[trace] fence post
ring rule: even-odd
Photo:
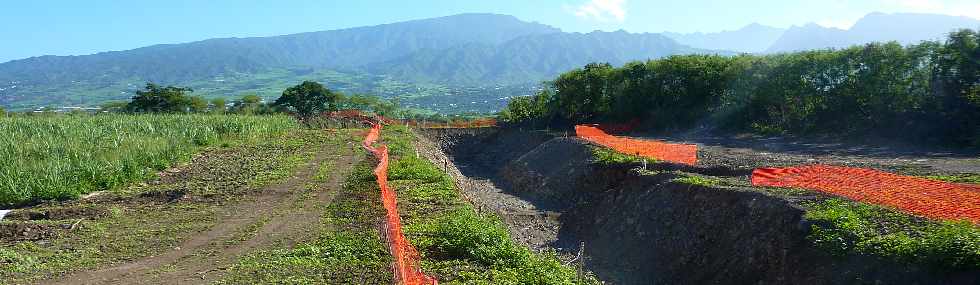
[[[580,247],[578,255],[577,274],[578,277],[580,282],[584,281],[584,253],[585,243],[586,242],[582,241],[580,243]]]

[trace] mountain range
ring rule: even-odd
[[[729,50],[744,53],[756,53],[765,51],[783,35],[786,29],[779,28],[763,25],[757,23],[753,23],[740,29],[731,31],[725,31],[713,33],[691,33],[685,34],[679,33],[665,32],[664,35],[677,41],[682,44],[698,48],[722,50]]]
[[[795,26],[790,28],[765,51],[768,52],[786,52],[825,48],[841,48],[873,42],[881,42],[896,41],[904,45],[917,43],[926,40],[942,40],[948,33],[957,29],[980,29],[980,20],[967,17],[927,14],[902,13],[896,14],[872,13],[860,19],[850,28],[846,30],[820,26],[812,23],[802,26]]]
[[[0,105],[12,109],[25,109],[40,106],[92,106],[107,101],[129,99],[133,91],[147,81],[193,87],[196,94],[208,97],[237,97],[244,93],[254,93],[272,100],[286,87],[302,80],[313,80],[325,83],[330,88],[350,93],[367,93],[390,97],[400,96],[407,106],[442,111],[488,111],[498,109],[511,96],[535,92],[538,82],[550,79],[560,73],[590,62],[607,62],[617,65],[636,60],[644,60],[679,54],[706,53],[728,55],[739,53],[781,52],[820,48],[834,48],[874,41],[897,41],[907,43],[939,38],[955,28],[979,28],[978,21],[970,18],[920,14],[874,14],[864,17],[848,30],[826,28],[813,24],[783,29],[754,24],[733,31],[688,34],[666,33],[662,34],[617,32],[568,33],[544,24],[523,21],[511,16],[494,14],[466,14],[365,27],[268,37],[213,39],[189,43],[158,45],[135,49],[78,56],[43,56],[0,63]]]

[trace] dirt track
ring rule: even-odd
[[[215,227],[195,235],[170,251],[160,254],[98,270],[75,273],[57,280],[48,281],[47,284],[204,284],[219,280],[223,272],[237,261],[238,257],[255,250],[274,246],[287,247],[310,238],[311,232],[320,221],[320,205],[328,204],[355,162],[363,156],[353,154],[350,148],[342,148],[344,153],[332,154],[321,151],[309,162],[302,166],[285,181],[264,188],[252,198],[239,203],[230,203],[218,212],[218,221]],[[314,181],[320,166],[325,163],[332,163],[334,168],[323,182]]]

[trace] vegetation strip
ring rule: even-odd
[[[36,203],[46,200],[68,200],[94,191],[109,190],[154,177],[157,173],[179,162],[188,161],[194,153],[203,147],[227,143],[233,140],[245,140],[275,136],[299,126],[288,116],[184,115],[99,115],[95,116],[26,116],[0,117],[0,161],[0,206],[16,206]]]
[[[980,225],[980,186],[975,185],[951,183],[922,178],[898,175],[870,169],[817,165],[783,168],[762,168],[754,170],[752,176],[752,185],[759,186],[805,188],[845,197],[859,201],[898,208],[913,214],[935,219],[952,220],[967,220]]]
[[[389,155],[387,146],[383,145],[376,147],[372,146],[380,139],[381,124],[374,123],[363,141],[363,147],[373,153],[379,162],[374,172],[377,178],[377,182],[381,192],[381,199],[386,212],[385,236],[393,255],[396,279],[401,284],[411,285],[432,284],[438,284],[437,280],[423,273],[418,264],[419,258],[416,250],[406,239],[403,233],[401,221],[397,206],[397,198],[395,192],[388,187],[388,175]]]
[[[465,202],[451,177],[426,159],[417,156],[414,147],[415,135],[406,126],[387,126],[384,133],[384,139],[389,148],[391,162],[389,170],[389,184],[398,191],[399,209],[405,224],[405,233],[419,250],[422,260],[422,268],[445,284],[600,284],[595,278],[586,273],[579,274],[575,269],[562,264],[554,253],[537,254],[514,241],[503,222],[497,216],[480,214],[469,204]]]

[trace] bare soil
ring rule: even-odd
[[[171,249],[161,253],[94,270],[78,272],[41,282],[45,284],[204,284],[220,280],[226,270],[242,256],[250,252],[275,247],[289,247],[312,238],[320,222],[323,206],[330,203],[355,163],[364,157],[354,153],[354,147],[339,147],[339,153],[328,150],[318,150],[310,161],[302,165],[285,180],[263,187],[242,199],[220,200],[209,198],[205,195],[191,195],[183,191],[164,191],[143,193],[131,199],[131,203],[180,203],[184,200],[217,204],[214,226],[202,231],[194,233]],[[15,219],[29,220],[33,217],[44,218],[53,216],[70,217],[104,215],[105,210],[98,207],[92,207],[73,211],[28,210],[16,212]],[[167,170],[155,184],[181,184],[193,175],[223,175],[219,173],[211,173],[206,169],[194,169],[195,164],[178,169]],[[92,200],[114,200],[113,195],[97,195]],[[316,177],[322,166],[329,167],[328,172],[320,173],[324,177]],[[172,215],[182,215],[179,211]]]

